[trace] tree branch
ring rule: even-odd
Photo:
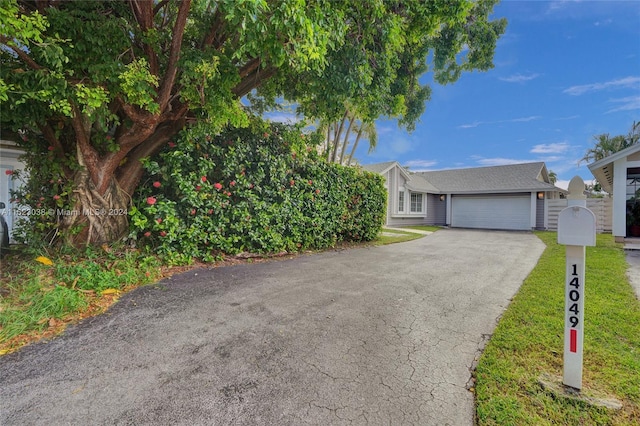
[[[241,80],[240,83],[231,91],[239,98],[241,98],[249,93],[254,89],[260,86],[262,83],[275,75],[278,69],[272,67],[262,70],[258,68],[256,69]]]
[[[145,33],[153,28],[153,19],[154,15],[153,4],[151,1],[130,0],[130,6],[134,16],[143,33]],[[143,46],[144,51],[149,60],[150,73],[157,76],[159,73],[159,63],[157,55],[153,48],[150,44],[145,42]]]
[[[183,0],[180,4],[178,13],[172,33],[172,37],[168,63],[166,72],[158,93],[158,103],[163,112],[169,104],[169,100],[171,96],[172,89],[175,83],[177,72],[177,65],[180,55],[186,23],[191,4],[191,0]]]
[[[44,68],[44,67],[38,64],[25,52],[17,47],[12,44],[14,43],[8,44],[11,40],[4,36],[0,35],[0,43],[6,46],[17,54],[19,58],[27,64],[31,68],[36,70],[40,70]]]
[[[152,135],[134,149],[128,153],[127,162],[120,167],[117,171],[117,179],[120,186],[123,190],[130,194],[135,190],[143,173],[143,168],[140,160],[150,156],[158,152],[169,139],[179,132],[185,126],[185,118],[171,122],[166,122],[161,124]],[[114,170],[118,167],[119,163],[116,157],[112,166],[115,165]]]
[[[76,135],[78,161],[81,166],[85,166],[94,184],[97,188],[101,188],[102,179],[104,175],[98,167],[99,159],[98,153],[96,151],[90,144],[90,134],[85,125],[85,119],[77,105],[72,102],[72,108],[73,116],[71,122]]]

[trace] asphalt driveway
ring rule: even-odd
[[[442,230],[424,238],[401,244],[300,256],[292,260],[192,271],[127,294],[109,312],[67,330],[63,336],[0,358],[0,425],[57,424],[312,425],[368,424],[471,425],[473,420],[473,395],[467,389],[473,365],[497,320],[545,248],[542,242],[530,233]]]

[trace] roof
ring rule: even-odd
[[[410,189],[418,192],[462,194],[483,193],[499,193],[549,191],[567,192],[548,182],[548,172],[544,162],[538,162],[496,166],[470,168],[423,172],[409,172],[394,161],[393,161],[363,166],[367,170],[379,173],[385,173],[394,166],[398,166],[409,179],[407,185]]]
[[[413,173],[411,173],[404,168],[396,161],[390,161],[392,162],[376,163],[377,164],[364,165],[361,167],[365,170],[381,174],[385,173],[394,167],[398,167],[401,172],[408,181],[404,184],[410,190],[415,192],[434,193],[439,193],[438,189],[432,185],[420,175]]]
[[[635,144],[602,159],[589,164],[588,167],[594,176],[601,185],[603,189],[609,193],[613,193],[613,163],[618,160],[640,151],[640,144]]]
[[[548,173],[544,162],[525,163],[495,166],[458,169],[424,172],[418,173],[443,193],[482,193],[547,191],[551,190],[560,191],[562,190],[547,182]]]
[[[365,170],[376,173],[383,174],[395,165],[399,165],[397,161],[388,161],[390,162],[386,162],[366,165],[362,165],[362,168]]]

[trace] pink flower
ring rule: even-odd
[[[196,213],[196,209],[192,209],[190,212],[191,215],[195,215]]]
[[[236,181],[235,180],[230,182],[230,186],[235,186],[236,185]]]
[[[151,236],[151,232],[149,231],[145,232],[144,235],[145,237],[149,237]]]
[[[162,231],[158,234],[162,237],[165,237],[167,235],[166,231]]]
[[[254,188],[254,184],[252,182],[249,186],[249,189],[253,189]]]
[[[290,186],[293,187],[295,183],[295,181],[293,180],[290,181]]]
[[[176,144],[174,142],[170,141],[169,143],[168,141],[168,145],[171,149],[172,148],[176,147]]]
[[[312,180],[309,180],[308,183],[310,185],[314,184],[313,183]]]
[[[157,218],[156,221],[159,225],[160,224],[162,223],[162,218]]]
[[[151,196],[146,199],[147,204],[152,205],[153,205],[156,203],[157,199],[154,197]]]
[[[213,209],[209,209],[207,213],[210,215],[213,213]]]
[[[196,185],[195,189],[197,190],[195,191],[200,191],[202,187],[200,186],[202,185]]]
[[[231,192],[225,191],[225,195],[230,196],[232,195]]]
[[[216,190],[218,190],[222,189],[222,184],[221,184],[218,182],[213,185]]]
[[[53,151],[55,148],[53,146],[49,146],[48,149],[49,151]]]
[[[158,188],[160,188],[162,186],[161,182],[157,181],[153,182],[153,187]]]
[[[269,136],[269,133],[265,132],[264,134],[263,132],[263,137],[266,138],[270,137]]]
[[[201,179],[202,182],[206,182],[207,180],[206,176],[202,176]]]
[[[13,170],[7,169],[5,172],[6,175],[11,175],[13,174]]]
[[[54,201],[55,200],[59,200],[60,198],[60,196],[56,194],[56,195],[53,196]]]
[[[320,192],[320,189],[316,189],[315,192],[317,194],[321,193]]]

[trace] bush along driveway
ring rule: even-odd
[[[94,423],[286,424],[440,424],[472,425],[474,413],[473,395],[469,390],[472,367],[495,323],[544,249],[544,244],[532,234],[451,230],[443,230],[420,239],[400,244],[326,252],[278,262],[194,270],[127,293],[105,314],[69,328],[64,335],[48,343],[34,344],[0,358],[0,424],[85,423],[89,412]]]

